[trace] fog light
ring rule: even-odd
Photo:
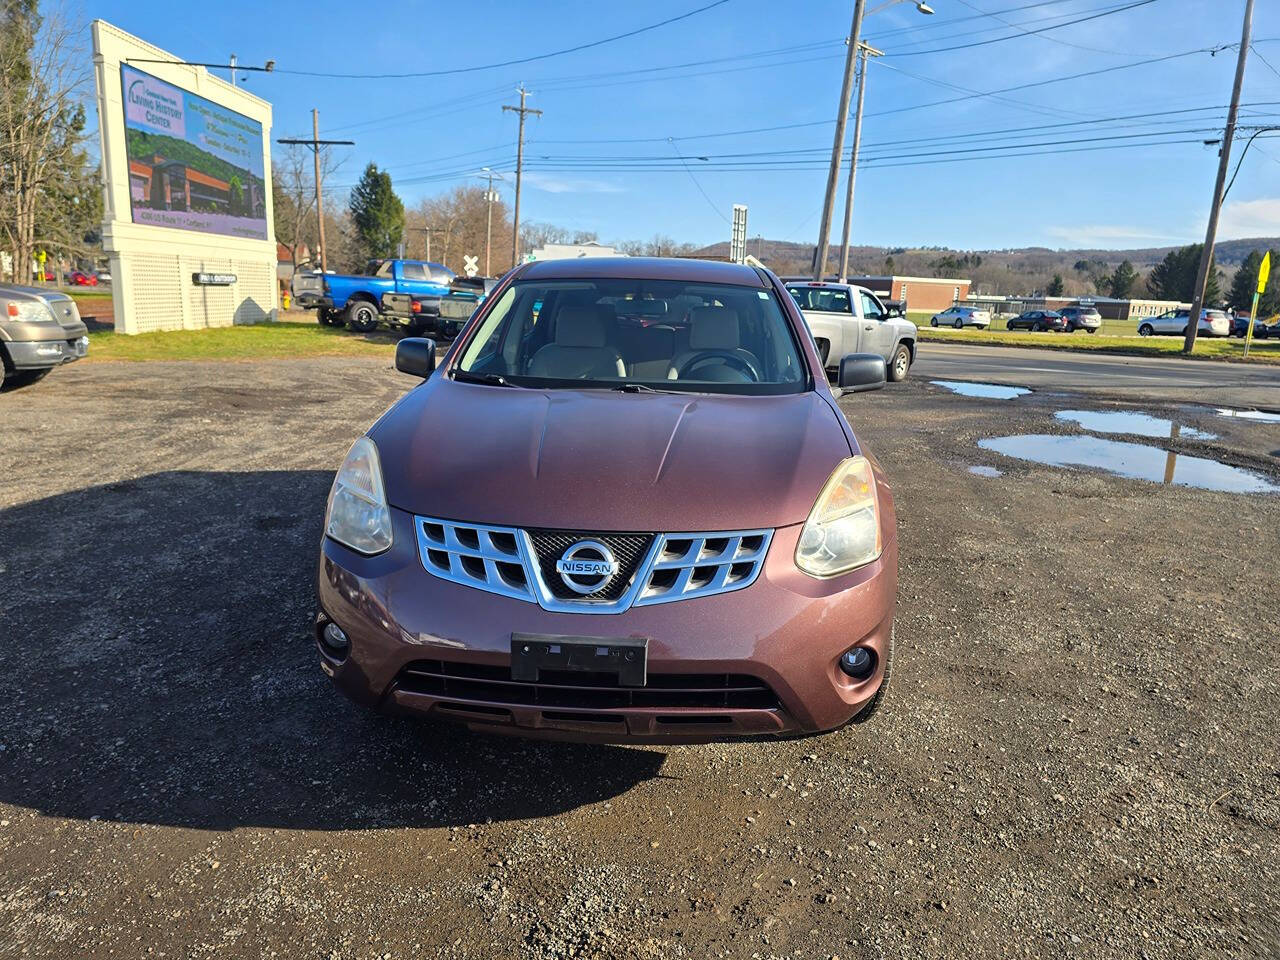
[[[322,636],[325,644],[336,651],[341,651],[345,652],[349,645],[349,640],[346,634],[336,623],[330,622],[324,629]]]
[[[849,676],[858,680],[865,680],[873,673],[876,665],[876,657],[872,651],[863,647],[854,647],[842,655],[839,662],[841,670]]]

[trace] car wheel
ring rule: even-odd
[[[343,322],[342,314],[329,308],[317,308],[317,320],[321,325],[334,326],[342,326]]]
[[[54,369],[50,367],[36,370],[21,370],[3,371],[3,379],[0,383],[0,390],[9,391],[18,389],[32,385],[38,382],[48,375]]]
[[[1098,333],[1099,328],[1094,327],[1096,328],[1088,328],[1088,333],[1092,335]]]
[[[1033,332],[1044,332],[1045,328],[1043,324],[1039,322],[1037,322],[1032,325],[1031,330]]]
[[[958,330],[963,329],[964,323],[961,318],[957,318],[953,323],[953,327]]]
[[[815,339],[815,343],[822,365],[826,367],[830,351],[830,342],[824,338]]]
[[[938,319],[936,316],[931,319],[931,326],[935,328],[939,326]]]
[[[907,378],[911,361],[910,349],[904,344],[900,344],[896,349],[888,366],[888,379],[893,382],[901,382]]]
[[[349,329],[356,332],[369,332],[375,330],[378,324],[378,313],[374,305],[367,301],[360,300],[352,303],[346,309],[346,322]]]
[[[1138,334],[1143,337],[1148,337],[1150,336],[1155,332],[1151,324],[1141,324],[1138,329]]]
[[[891,631],[890,640],[887,648],[881,684],[873,697],[853,719],[852,723],[859,724],[867,722],[882,708],[890,684],[894,647],[894,632]]]

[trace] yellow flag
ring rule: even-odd
[[[1268,251],[1264,256],[1259,269],[1257,291],[1260,296],[1264,292],[1269,278],[1269,274],[1271,265],[1270,260],[1270,252]]]

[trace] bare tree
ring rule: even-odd
[[[315,213],[314,163],[309,150],[299,145],[290,145],[277,162],[273,164],[272,181],[275,233],[277,241],[289,248],[293,266],[297,268],[299,250],[305,246],[314,256],[318,248],[318,232]],[[321,179],[326,182],[340,167],[342,163],[326,150],[321,152]]]
[[[483,186],[457,186],[444,194],[422,200],[417,209],[406,213],[407,250],[415,256],[426,257],[428,234],[430,238],[430,259],[443,264],[456,272],[461,272],[464,266],[463,256],[478,256],[483,263],[487,219],[489,210]],[[504,203],[496,201],[492,209],[492,266],[495,271],[504,271],[511,261],[510,240],[511,222]]]
[[[71,198],[84,195],[86,158],[83,152],[85,113],[82,102],[88,78],[88,59],[79,47],[82,33],[63,12],[55,10],[42,17],[37,14],[35,0],[3,0],[0,4],[0,227],[5,245],[12,252],[14,277],[24,279],[38,245],[74,250],[83,241],[67,230],[66,218],[54,213],[81,205]],[[100,184],[93,178],[87,184],[89,191],[100,191]]]

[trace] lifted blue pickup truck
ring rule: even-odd
[[[440,315],[440,301],[450,294],[454,273],[441,264],[423,261],[392,259],[370,261],[363,275],[314,274],[298,285],[294,295],[303,309],[316,309],[319,323],[337,326],[345,324],[352,331],[365,332],[375,329],[383,319],[393,326],[403,326],[414,335],[430,330]]]

